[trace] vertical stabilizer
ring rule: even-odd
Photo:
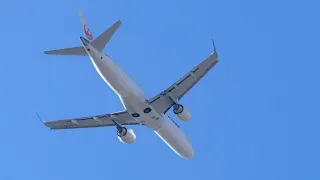
[[[93,35],[90,29],[89,28],[88,24],[87,23],[83,14],[79,8],[78,10],[78,14],[80,18],[81,24],[82,24],[83,30],[85,34],[88,39],[88,40],[92,41],[93,39]]]

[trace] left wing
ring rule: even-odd
[[[214,44],[213,42],[214,48],[214,53],[213,53],[188,73],[179,80],[158,95],[149,100],[149,103],[154,107],[157,112],[166,113],[174,104],[174,100],[179,100],[196,84],[204,77],[207,73],[218,61],[218,55]]]
[[[59,120],[47,122],[44,122],[45,125],[51,129],[65,129],[84,128],[100,127],[109,126],[115,126],[115,124],[111,121],[113,120],[117,122],[122,125],[139,125],[140,123],[133,119],[131,115],[125,110],[126,111],[122,111],[114,113],[99,115],[86,117],[69,119]]]

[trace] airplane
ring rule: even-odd
[[[192,159],[194,155],[194,151],[191,142],[187,136],[175,121],[166,114],[172,107],[174,115],[181,121],[186,122],[191,118],[191,114],[186,107],[179,102],[184,95],[208,73],[210,69],[218,63],[218,56],[215,45],[212,39],[214,52],[184,76],[159,94],[154,97],[149,98],[143,90],[114,62],[110,56],[103,52],[104,48],[121,24],[121,19],[116,22],[99,36],[95,40],[92,34],[80,9],[78,12],[86,38],[81,36],[82,46],[46,51],[44,53],[50,55],[62,55],[89,56],[96,70],[101,77],[119,97],[123,105],[124,110],[117,112],[107,114],[103,114],[85,117],[59,120],[47,122],[43,121],[44,125],[52,129],[63,129],[86,128],[115,126],[117,130],[117,137],[122,143],[131,144],[135,142],[136,138],[134,131],[126,126],[131,125],[142,125],[154,131],[176,154],[185,159]]]

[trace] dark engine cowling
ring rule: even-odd
[[[131,143],[135,142],[136,138],[136,136],[132,129],[127,129],[126,127],[122,127],[120,133],[118,130],[117,135],[119,140],[123,143],[128,144],[133,144]]]
[[[189,120],[190,120],[191,116],[190,112],[182,105],[180,104],[174,104],[173,107],[173,111],[174,113],[178,118],[179,119],[182,121],[187,122]]]

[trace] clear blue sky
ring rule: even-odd
[[[0,180],[56,180],[60,179],[73,180],[104,180],[120,178],[161,180],[168,179],[262,180],[279,179],[304,179],[313,180],[320,179],[319,110],[319,68],[320,64],[319,45],[320,39],[319,10],[320,2],[303,0],[262,1],[242,0],[157,1],[136,0],[132,1],[47,0],[39,1],[10,0],[1,2],[0,10],[1,30],[1,55],[0,78],[1,85],[0,102]],[[117,140],[115,128],[103,128],[57,131],[51,131],[42,125],[35,115],[37,110],[45,120],[51,120],[91,115],[122,110],[122,105],[115,93],[103,82],[87,57],[45,56],[43,50],[68,47],[80,45],[79,36],[84,35],[76,12],[77,8],[81,8],[95,37],[119,19],[124,22],[105,50],[152,97],[173,83],[210,54],[212,50],[211,38],[215,39],[221,60],[204,79],[182,99],[182,103],[191,110],[193,118],[188,124],[177,121],[189,136],[195,149],[194,159],[190,161],[182,159],[173,152],[151,131],[143,127],[134,127],[138,138],[134,145],[124,145]]]

